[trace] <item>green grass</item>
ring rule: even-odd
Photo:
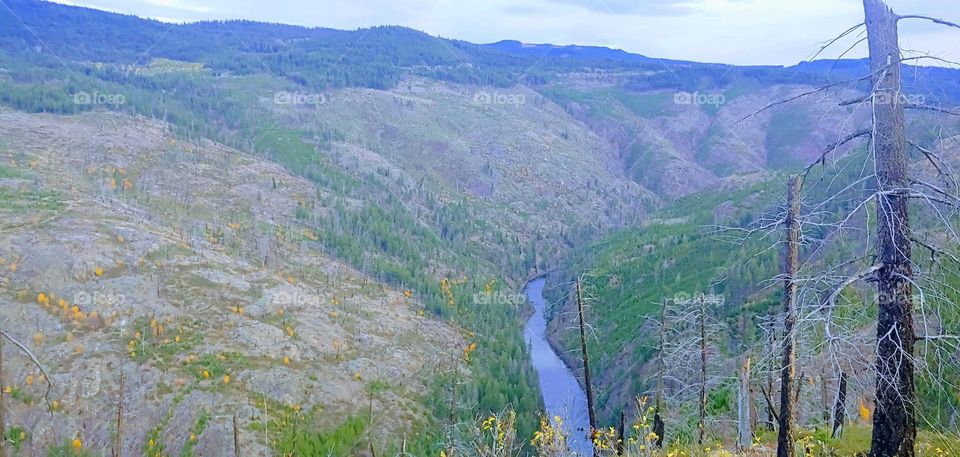
[[[199,414],[194,425],[191,429],[192,436],[188,437],[181,451],[181,457],[193,457],[193,450],[197,444],[200,436],[202,435],[208,424],[210,419],[210,414],[205,410]]]
[[[189,322],[182,326],[182,333],[177,327],[165,328],[163,335],[155,335],[148,318],[141,318],[134,322],[134,336],[127,343],[127,349],[134,361],[141,364],[151,360],[161,366],[168,366],[174,363],[177,355],[191,351],[203,343],[202,327],[199,321]],[[139,338],[135,335],[139,333]],[[157,324],[161,326],[166,324]]]
[[[870,425],[860,422],[848,422],[844,427],[842,437],[833,439],[830,430],[821,428],[813,429],[799,430],[795,435],[797,442],[805,444],[813,457],[854,457],[865,456],[870,447],[872,429]],[[955,435],[951,436],[924,430],[920,430],[917,437],[916,452],[917,457],[945,457],[960,454],[960,439]],[[776,431],[769,431],[765,429],[757,430],[757,440],[768,447],[775,448],[777,437]]]
[[[269,411],[270,422],[267,427],[271,441],[271,447],[280,455],[295,455],[299,456],[318,455],[333,457],[352,457],[366,442],[365,436],[369,419],[361,416],[351,416],[331,428],[321,420],[326,417],[318,407],[306,412],[272,401],[264,400],[264,404],[257,404]],[[256,433],[262,433],[264,425],[260,423],[252,423],[249,428]]]
[[[97,455],[84,448],[77,449],[72,446],[72,443],[69,442],[59,446],[48,448],[47,457],[94,457]]]
[[[31,192],[27,191],[15,191],[8,189],[0,189],[0,208],[14,212],[21,213],[38,210],[51,211],[58,211],[64,207],[64,203],[60,199],[60,195],[54,192],[40,191]]]
[[[144,457],[163,457],[165,448],[160,435],[163,425],[159,425],[151,430],[147,437],[144,450]]]
[[[24,176],[23,172],[19,169],[4,165],[0,165],[0,179],[10,179],[23,178]]]
[[[14,452],[13,456],[19,455],[23,445],[23,443],[31,438],[31,434],[22,427],[18,426],[12,426],[7,429],[4,435],[5,439]]]
[[[9,395],[15,400],[27,405],[32,405],[34,401],[34,397],[29,393],[19,388],[13,387]]]
[[[194,361],[186,364],[186,369],[198,379],[211,379],[220,381],[224,375],[230,375],[237,367],[243,363],[243,357],[241,353],[221,353],[222,358],[212,354],[207,354],[200,356]],[[205,371],[209,376],[204,376]]]

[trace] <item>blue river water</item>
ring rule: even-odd
[[[585,392],[574,375],[549,344],[546,337],[545,300],[542,294],[545,282],[543,277],[531,281],[527,284],[524,291],[529,301],[533,304],[535,311],[525,326],[524,336],[530,346],[532,363],[539,375],[539,381],[548,417],[560,416],[569,435],[568,442],[572,451],[581,456],[588,456],[592,454],[592,444],[588,438],[589,426]]]

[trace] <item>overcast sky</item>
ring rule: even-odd
[[[655,57],[738,64],[793,64],[809,58],[821,42],[864,20],[860,0],[233,0],[57,0],[65,3],[177,22],[220,19],[243,19],[343,29],[352,29],[377,25],[403,25],[435,35],[481,43],[510,39],[531,43],[574,44],[607,46]],[[902,43],[905,48],[922,50],[950,60],[960,60],[960,30],[916,21],[901,24]],[[960,23],[960,0],[888,0],[898,13],[932,15]],[[844,51],[858,39],[853,38],[828,57]],[[861,57],[867,51],[864,44],[850,54]]]

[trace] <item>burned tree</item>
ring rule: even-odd
[[[598,429],[595,411],[594,395],[592,385],[589,364],[589,356],[586,339],[586,325],[584,313],[584,303],[582,291],[582,279],[576,280],[576,297],[578,312],[579,333],[582,352],[582,356],[584,375],[584,385],[587,402],[588,413],[590,429],[588,438],[592,442]],[[599,449],[594,445],[594,456],[599,455]]]
[[[800,230],[799,226],[800,198],[802,179],[795,176],[788,182],[787,201],[787,211],[784,223],[786,234],[782,258],[781,274],[784,285],[783,290],[782,304],[784,315],[784,339],[782,351],[781,376],[781,390],[777,453],[778,457],[789,457],[792,453],[792,432],[795,404],[793,394],[796,356],[794,352],[795,338],[797,284],[796,281],[799,259]]]
[[[17,347],[40,372],[46,384],[46,391],[44,397],[47,406],[50,407],[49,395],[53,385],[48,374],[36,356],[26,346],[3,329],[0,329],[0,381],[3,377],[3,360],[2,353],[5,340]],[[6,420],[5,401],[3,393],[0,393],[0,457],[6,457],[6,432],[7,428]]]
[[[746,357],[740,369],[738,389],[738,434],[737,447],[741,450],[748,448],[752,443],[751,395],[750,382],[750,357]]]
[[[662,411],[664,396],[664,376],[666,369],[664,357],[665,337],[667,323],[666,318],[666,314],[667,300],[661,300],[659,327],[658,362],[658,366],[657,387],[654,416],[653,432],[656,436],[654,443],[658,448],[662,448],[665,435],[665,424],[662,417]]]
[[[904,100],[901,87],[899,42],[896,15],[880,0],[863,0],[870,56],[873,120],[872,144],[876,165],[878,191],[877,202],[877,246],[880,268],[876,273],[879,303],[879,314],[877,319],[876,408],[870,456],[913,456],[916,436],[914,368],[913,363],[915,340],[913,324],[913,272],[911,261],[910,225],[908,212],[909,186],[906,173]]]
[[[839,438],[842,434],[843,427],[845,422],[845,413],[847,389],[847,380],[845,372],[841,370],[838,385],[837,395],[834,403],[833,414],[833,424],[831,436],[834,438]]]
[[[710,388],[718,382],[717,378],[710,373],[711,359],[715,351],[715,341],[724,326],[710,314],[711,307],[724,303],[723,295],[698,294],[693,297],[679,296],[670,301],[665,313],[665,319],[671,323],[665,327],[664,345],[665,385],[669,380],[672,400],[679,407],[696,403],[695,411],[679,412],[675,415],[697,416],[695,436],[699,445],[705,442],[708,416],[707,407],[707,398]]]
[[[950,298],[958,290],[950,278],[960,267],[958,217],[960,213],[960,187],[945,152],[958,144],[957,138],[945,134],[942,125],[932,127],[937,137],[916,143],[907,138],[906,110],[918,110],[928,116],[918,119],[924,122],[939,122],[939,118],[960,114],[905,94],[900,64],[924,59],[943,60],[929,55],[903,57],[899,44],[897,22],[906,19],[925,20],[960,29],[960,25],[931,17],[895,14],[882,0],[863,0],[865,20],[827,43],[819,52],[847,37],[856,37],[851,49],[866,40],[870,58],[870,73],[853,79],[830,83],[768,105],[744,119],[800,97],[836,95],[840,105],[848,108],[851,121],[870,119],[867,127],[840,132],[837,139],[806,169],[804,199],[809,200],[804,221],[817,235],[802,245],[804,262],[797,269],[798,302],[810,305],[800,310],[793,333],[822,328],[823,340],[814,345],[819,357],[832,364],[838,379],[838,393],[833,409],[834,429],[842,427],[844,402],[851,383],[870,383],[855,374],[868,366],[875,375],[875,402],[870,457],[913,457],[917,431],[918,403],[915,376],[922,375],[945,392],[955,390],[945,376],[944,365],[957,366],[950,354],[960,350],[960,340],[941,310],[949,305],[955,314],[957,305]],[[845,293],[854,287],[861,292],[873,287],[877,297],[852,297]],[[915,258],[915,248],[930,254],[927,260]],[[863,335],[875,324],[875,338]],[[859,38],[854,32],[865,29],[867,37]],[[867,140],[866,148],[858,146],[856,140]],[[781,390],[781,398],[789,402],[790,396]],[[907,147],[919,153],[912,158]],[[779,422],[790,421],[780,413]]]

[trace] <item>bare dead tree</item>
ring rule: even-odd
[[[7,331],[0,329],[0,383],[2,383],[3,375],[3,359],[2,355],[4,343],[4,340],[8,341],[19,349],[41,373],[43,378],[47,385],[45,396],[46,403],[49,407],[50,403],[49,398],[50,391],[53,386],[52,382],[39,360],[25,345],[15,338],[10,335]],[[6,419],[3,389],[0,389],[0,457],[6,457]]]
[[[239,439],[239,429],[238,425],[237,416],[235,412],[232,416],[233,439],[234,445],[234,453],[235,457],[240,457],[241,453]]]
[[[834,405],[833,412],[833,421],[832,438],[838,438],[842,435],[843,427],[845,423],[845,409],[847,390],[847,378],[845,372],[841,371],[838,386],[837,394]]]
[[[700,306],[699,323],[699,339],[701,363],[699,397],[698,444],[703,444],[705,437],[706,407],[707,398],[706,394],[707,372],[707,348],[706,325],[706,300],[701,296],[698,301]]]
[[[698,445],[705,441],[708,416],[706,405],[707,396],[709,389],[720,381],[710,373],[710,362],[717,337],[724,327],[709,313],[710,307],[722,304],[725,300],[722,295],[698,294],[692,297],[677,297],[670,301],[665,318],[670,324],[664,332],[670,334],[664,337],[665,385],[668,381],[674,387],[672,396],[677,408],[670,410],[678,412],[670,416],[680,417],[684,415],[680,410],[682,405],[696,404],[695,411],[687,411],[687,418],[695,414],[697,419],[696,433]],[[680,423],[675,422],[676,427],[680,427]]]
[[[737,445],[740,450],[748,448],[752,445],[753,436],[752,432],[751,409],[750,366],[751,358],[748,356],[741,365],[738,389],[738,438]]]
[[[658,448],[662,448],[665,435],[665,424],[661,415],[664,395],[664,376],[666,369],[664,356],[666,327],[667,323],[666,318],[666,313],[667,301],[661,299],[659,326],[658,363],[657,388],[654,417],[653,432],[656,436],[655,440],[655,444]]]
[[[123,441],[122,436],[123,414],[124,392],[124,378],[122,357],[118,365],[119,365],[119,388],[116,423],[116,433],[114,449],[114,455],[118,457],[122,457],[122,445]]]
[[[923,419],[925,412],[917,410],[915,376],[923,376],[946,395],[957,390],[956,380],[948,375],[958,367],[955,355],[960,349],[959,329],[944,317],[958,309],[952,298],[958,291],[953,274],[960,269],[960,228],[960,187],[948,151],[958,151],[958,138],[945,133],[941,122],[936,138],[923,144],[906,138],[906,110],[921,112],[923,122],[937,122],[944,117],[957,115],[957,110],[907,99],[901,79],[901,63],[927,59],[944,63],[944,59],[928,55],[902,57],[896,22],[909,19],[923,20],[958,29],[957,23],[925,16],[894,14],[882,0],[863,0],[865,21],[827,43],[819,52],[864,26],[867,38],[857,38],[855,46],[866,39],[870,54],[870,74],[838,83],[831,83],[769,105],[746,118],[792,100],[826,93],[847,86],[862,92],[861,83],[870,83],[865,95],[838,103],[852,109],[850,117],[869,108],[870,127],[845,131],[806,169],[805,178],[823,170],[817,187],[807,186],[806,198],[813,200],[799,224],[817,235],[801,231],[802,260],[795,278],[798,288],[794,334],[805,337],[805,357],[832,364],[839,378],[832,425],[842,424],[845,407],[840,405],[841,390],[846,398],[853,383],[858,391],[875,390],[876,408],[870,456],[913,456],[918,418]],[[756,227],[752,233],[772,233],[773,221]],[[866,297],[866,283],[874,283],[876,297]],[[926,260],[916,257],[914,247],[930,255]],[[857,140],[867,140],[867,149],[855,149]],[[878,304],[877,315],[869,315],[872,302]],[[866,367],[874,376],[856,376]],[[864,297],[850,296],[851,289],[863,292]],[[875,338],[867,333],[875,323]],[[907,152],[917,151],[917,160]],[[821,338],[812,334],[822,329]]]
[[[598,429],[595,411],[594,395],[592,385],[589,364],[589,356],[586,339],[586,325],[584,313],[584,304],[582,290],[582,278],[578,278],[576,282],[576,287],[580,341],[581,345],[583,363],[585,391],[587,399],[587,405],[590,429],[588,439],[592,442]],[[593,456],[599,456],[599,449],[594,445]]]
[[[3,389],[0,387],[0,457],[6,457],[6,432],[5,409]],[[4,346],[2,337],[0,340],[0,386],[3,385],[2,381],[4,376],[3,363],[3,348]]]
[[[768,430],[773,431],[775,424],[779,424],[779,419],[775,410],[770,396],[773,389],[773,370],[765,370],[767,374],[766,377],[766,387],[760,387],[763,391],[767,405],[766,409],[767,415]],[[775,324],[771,318],[769,325],[761,326],[769,332],[764,339],[766,342],[766,354],[773,354],[776,346],[775,341],[776,337],[775,332]]]
[[[876,401],[870,455],[876,457],[896,456],[913,457],[916,437],[914,357],[915,335],[913,325],[913,278],[910,224],[909,220],[905,145],[905,118],[900,70],[900,51],[896,14],[881,0],[864,0],[873,90],[873,143],[878,187],[877,216],[878,255],[881,267],[877,273],[877,283],[879,298],[879,314],[877,320],[877,372]]]
[[[615,449],[616,455],[620,456],[624,455],[624,446],[626,441],[625,428],[626,417],[625,416],[625,410],[621,410],[617,431],[617,440],[615,444]]]
[[[795,176],[789,180],[787,194],[787,213],[784,223],[786,234],[782,258],[781,273],[784,285],[783,290],[782,304],[784,315],[784,338],[781,368],[781,391],[777,453],[778,457],[789,457],[792,453],[793,442],[792,431],[794,416],[794,399],[792,395],[794,383],[795,365],[794,342],[795,338],[794,329],[796,322],[796,301],[797,289],[796,278],[799,260],[799,246],[800,236],[799,219],[802,178]]]

